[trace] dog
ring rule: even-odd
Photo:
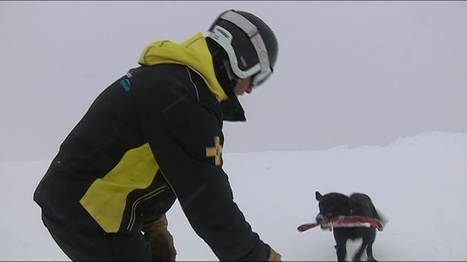
[[[349,196],[339,193],[334,192],[323,195],[316,190],[315,195],[319,208],[319,213],[316,217],[317,224],[324,223],[330,219],[337,216],[361,216],[368,217],[382,221],[380,216],[372,201],[368,195],[361,193],[354,193]],[[346,245],[348,240],[363,239],[360,247],[353,257],[352,261],[360,261],[365,249],[366,251],[368,261],[377,261],[374,257],[372,248],[376,235],[376,229],[373,227],[348,227],[346,228],[334,228],[333,233],[336,244],[335,247],[338,261],[345,261],[347,254],[347,250]]]

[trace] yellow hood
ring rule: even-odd
[[[219,102],[221,102],[228,99],[216,77],[212,61],[212,57],[207,45],[205,38],[201,33],[198,33],[180,44],[175,43],[167,40],[159,41],[154,42],[145,47],[138,61],[139,65],[153,65],[165,63],[169,63],[182,64],[187,66],[196,72],[202,77],[216,97]]]

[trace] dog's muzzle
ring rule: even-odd
[[[318,224],[320,224],[324,222],[325,218],[322,214],[318,214],[315,219]]]
[[[320,225],[321,229],[326,230],[332,231],[332,229],[327,223],[328,219],[323,215],[320,213],[315,217],[316,223]]]

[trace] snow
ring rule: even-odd
[[[344,193],[363,192],[371,196],[375,205],[389,221],[383,231],[377,233],[374,249],[375,258],[381,261],[443,261],[467,260],[467,230],[465,204],[467,197],[466,183],[467,165],[467,133],[429,132],[410,137],[402,137],[386,146],[366,146],[350,149],[345,145],[321,151],[288,152],[224,153],[224,168],[230,178],[236,201],[255,231],[287,261],[336,261],[332,233],[316,228],[301,233],[296,230],[301,223],[313,222],[318,209],[314,196],[315,191],[326,193],[331,191]],[[32,200],[33,191],[48,167],[50,160],[27,162],[0,162],[0,182],[2,186],[0,202],[3,212],[0,225],[0,260],[68,260],[49,235],[40,218],[40,209]],[[178,253],[177,261],[213,261],[217,260],[206,244],[192,231],[177,202],[169,212],[169,229],[173,235]],[[351,243],[350,250],[358,243]]]

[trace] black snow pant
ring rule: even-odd
[[[106,233],[95,228],[82,226],[78,227],[71,227],[70,224],[63,221],[55,220],[42,212],[42,219],[54,240],[67,256],[73,261],[152,261],[152,254],[149,245],[145,240],[143,234],[138,232],[125,234],[111,233]]]

